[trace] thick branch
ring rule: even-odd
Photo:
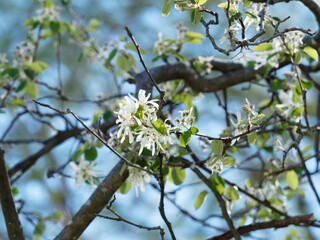
[[[308,214],[310,215],[306,215],[300,216],[287,218],[279,220],[275,220],[267,222],[257,223],[241,227],[237,229],[238,233],[242,235],[247,234],[253,231],[264,229],[275,228],[281,228],[286,227],[293,224],[297,225],[298,224],[305,223],[309,223],[313,222],[314,218],[313,214]],[[224,240],[231,239],[233,236],[231,232],[230,231],[218,236],[210,238],[210,240]]]
[[[251,69],[245,69],[241,64],[228,61],[221,61],[217,60],[212,62],[213,66],[213,70],[217,70],[223,72],[229,72],[220,76],[211,78],[207,78],[200,75],[196,73],[192,67],[191,62],[179,63],[161,66],[151,69],[150,71],[156,82],[159,83],[177,79],[182,79],[193,88],[198,90],[202,92],[208,92],[221,90],[232,86],[252,80],[256,79],[256,75],[259,74],[261,75],[265,72],[266,68],[262,67],[257,70]],[[137,79],[147,79],[147,75],[146,72],[141,72],[134,77]]]
[[[24,239],[22,228],[19,219],[18,215],[12,195],[10,183],[5,163],[4,156],[4,152],[1,148],[0,151],[0,200],[4,217],[5,219],[6,224],[8,233],[8,236],[10,240],[19,240]]]
[[[105,207],[112,197],[116,191],[122,184],[128,176],[128,171],[124,171],[122,175],[120,175],[121,170],[123,166],[123,162],[119,162],[110,172],[108,176],[102,181],[94,192],[88,200],[83,205],[79,211],[74,215],[71,221],[61,232],[54,240],[62,240],[66,239],[70,240],[74,239],[78,239],[83,232],[93,220],[100,211]]]

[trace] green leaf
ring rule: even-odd
[[[314,87],[314,83],[313,82],[302,79],[301,81],[303,88],[309,90]]]
[[[101,23],[98,19],[94,18],[89,21],[89,26],[96,27],[101,25]]]
[[[38,221],[36,225],[34,230],[34,234],[37,240],[38,238],[39,240],[39,238],[43,233],[45,229],[45,223],[44,225],[43,221]]]
[[[51,28],[52,32],[57,33],[60,31],[60,26],[61,26],[59,21],[51,21],[50,24],[50,30]]]
[[[192,135],[193,135],[197,134],[199,130],[198,129],[198,128],[191,126],[193,127],[190,127],[189,131],[190,131]]]
[[[41,39],[45,39],[53,36],[55,34],[51,31],[46,31],[48,32],[44,32],[41,36]]]
[[[253,51],[268,51],[273,49],[273,45],[270,43],[262,43],[254,47]]]
[[[226,190],[226,194],[228,195],[230,199],[235,201],[239,199],[239,195],[238,191],[235,187],[231,186],[229,186]]]
[[[107,62],[110,63],[111,61],[115,56],[117,52],[117,49],[113,49],[110,53],[107,59]]]
[[[257,217],[259,219],[264,219],[270,216],[270,212],[267,210],[269,209],[263,208],[261,209],[257,212],[256,218]]]
[[[200,193],[197,197],[194,203],[194,206],[195,210],[199,209],[201,206],[206,200],[208,192],[204,190],[205,191],[200,192]]]
[[[184,41],[188,43],[192,43],[195,44],[202,43],[202,39],[205,37],[201,34],[196,32],[193,32],[189,31],[185,33],[185,37]]]
[[[72,161],[77,162],[77,161],[83,153],[84,151],[82,146],[80,146],[73,155],[72,157]]]
[[[251,2],[252,1],[246,0],[244,0],[243,5],[244,8],[248,8],[250,6]]]
[[[21,106],[25,106],[25,101],[22,99],[14,99],[12,100],[7,104],[11,107],[16,108]]]
[[[184,147],[186,147],[186,145],[190,142],[191,138],[191,134],[192,135],[190,131],[185,131],[184,133],[183,131],[179,137],[180,144]]]
[[[223,158],[222,161],[223,165],[228,166],[230,167],[235,165],[236,163],[236,159],[230,156],[227,156]]]
[[[286,182],[292,190],[295,190],[297,188],[298,184],[298,177],[294,170],[291,170],[286,173],[286,178],[285,180]]]
[[[253,132],[249,133],[247,136],[248,143],[251,145],[255,144],[257,138],[257,134],[254,130]]]
[[[135,46],[131,43],[128,43],[124,45],[125,49],[130,49],[136,52],[137,52],[137,50]],[[140,53],[142,54],[146,54],[146,51],[139,46]]]
[[[135,112],[135,116],[139,119],[142,120],[142,119],[144,115],[144,110],[143,106],[139,104],[139,106],[136,113]]]
[[[91,161],[95,160],[98,154],[96,148],[93,146],[89,148],[84,151],[85,157],[86,160]]]
[[[45,220],[57,220],[61,219],[64,215],[63,212],[59,211],[53,213],[52,214],[45,218]]]
[[[120,55],[119,57],[118,55],[117,62],[117,66],[121,69],[125,71],[130,71],[131,69],[131,63],[129,59],[122,55]]]
[[[225,183],[224,179],[217,174],[214,174],[210,176],[209,180],[212,184],[212,189],[217,192],[221,195],[224,193]]]
[[[172,168],[170,172],[169,178],[171,182],[172,181],[175,185],[179,185],[182,184],[185,179],[185,170],[181,168]]]
[[[173,1],[172,3],[172,0],[165,0],[162,8],[162,15],[166,17],[167,16],[169,15]]]
[[[15,78],[18,77],[19,73],[19,69],[17,68],[16,68],[9,67],[5,69],[1,74],[1,76],[5,76],[3,75],[8,74],[11,78]]]
[[[190,13],[191,23],[195,25],[196,25],[200,22],[202,14],[197,9],[193,9]]]
[[[123,194],[127,194],[131,187],[131,182],[127,180],[119,187],[120,188],[116,191],[119,193]]]
[[[38,95],[38,89],[37,85],[33,84],[28,84],[25,89],[26,94],[27,94],[30,99],[36,99]]]
[[[29,68],[37,73],[43,73],[41,72],[49,67],[45,62],[41,61],[36,61],[38,62],[27,62],[26,61],[25,66]]]
[[[208,1],[206,0],[195,0],[196,3],[200,5],[202,5]]]
[[[25,79],[23,79],[15,90],[15,92],[19,92],[23,90],[27,85],[27,80]]]
[[[241,227],[245,225],[246,220],[246,216],[244,214],[241,218],[240,216],[239,222],[239,226]]]
[[[313,48],[309,46],[307,46],[303,49],[303,53],[304,52],[309,56],[316,61],[318,61],[319,58],[317,50],[316,50]]]
[[[295,64],[300,64],[300,63],[302,59],[302,55],[301,51],[299,51],[295,54],[294,61],[295,59]]]
[[[92,124],[94,124],[98,123],[98,121],[101,115],[101,111],[98,111],[94,116],[92,122]]]
[[[218,155],[222,152],[223,148],[223,142],[220,140],[212,140],[211,145],[212,152],[216,154],[217,155]]]
[[[152,124],[155,129],[160,133],[165,136],[167,135],[167,129],[165,125],[162,121],[158,119],[158,120],[153,123]]]
[[[11,186],[11,191],[14,196],[18,194],[19,192],[18,188]]]

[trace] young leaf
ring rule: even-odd
[[[262,43],[258,45],[255,47],[254,47],[253,51],[268,51],[273,49],[273,47],[271,43]]]
[[[183,147],[187,147],[185,146],[190,142],[191,138],[191,133],[190,131],[186,131],[182,133],[181,134],[179,138],[180,143]]]
[[[200,193],[197,197],[194,203],[194,206],[195,210],[199,209],[201,206],[206,200],[208,192],[204,190],[205,191],[200,192]]]
[[[162,121],[158,119],[158,120],[153,123],[152,124],[155,129],[160,133],[163,135],[167,135],[167,129],[165,125]]]
[[[303,49],[303,53],[304,52],[309,56],[316,61],[318,61],[319,58],[317,50],[316,50],[313,48],[309,46],[307,46]]]
[[[224,179],[217,174],[213,174],[209,179],[212,184],[212,189],[217,192],[221,195],[224,193],[225,183]]]
[[[256,142],[257,137],[257,133],[254,131],[250,133],[249,133],[247,137],[248,142],[251,146],[252,145]]]
[[[138,119],[142,120],[142,119],[144,115],[144,109],[142,105],[139,105],[139,106],[135,115]]]
[[[236,162],[235,158],[234,158],[230,156],[227,156],[223,158],[222,161],[223,165],[228,166],[230,167],[235,165],[236,163]]]
[[[199,128],[193,127],[192,127],[189,129],[192,135],[193,135],[197,134],[199,130],[197,129]]]
[[[127,71],[131,70],[131,64],[129,60],[129,58],[128,60],[125,56],[121,55],[119,57],[118,55],[117,62],[117,66],[121,69],[125,71]]]
[[[291,170],[287,172],[285,181],[286,181],[289,186],[292,190],[295,190],[297,188],[298,184],[298,177],[294,170]]]
[[[172,168],[170,172],[169,178],[171,182],[172,181],[175,185],[179,185],[182,184],[185,179],[185,170],[181,168]]]
[[[231,186],[229,186],[226,190],[226,194],[228,195],[230,199],[235,201],[239,199],[239,195],[238,191],[235,187]]]
[[[223,148],[223,142],[220,140],[212,140],[211,145],[212,152],[216,154],[217,155],[218,155],[222,152]]]
[[[162,15],[166,17],[167,16],[169,15],[173,1],[172,3],[172,0],[165,0],[164,4],[162,8]]]
[[[96,159],[98,153],[97,152],[96,148],[93,146],[89,148],[84,151],[85,157],[85,159],[89,160],[87,161],[92,161]]]
[[[120,188],[116,191],[122,194],[127,194],[131,187],[131,182],[127,180],[120,186]]]

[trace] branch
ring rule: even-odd
[[[11,187],[5,162],[4,157],[4,152],[1,148],[0,151],[0,200],[4,217],[5,219],[6,224],[8,233],[8,236],[10,240],[20,240],[24,239],[23,233],[20,221],[19,220],[18,213],[15,206],[14,200],[12,196]]]
[[[314,221],[314,217],[313,214],[310,214],[306,215],[287,218],[279,220],[275,220],[267,222],[258,223],[252,224],[246,226],[240,227],[237,229],[238,233],[242,235],[247,234],[253,231],[264,229],[273,228],[281,228],[286,227],[293,224],[296,225],[303,223],[310,223]],[[233,236],[231,232],[230,231],[215,237],[210,238],[209,240],[224,240],[231,239]]]
[[[15,181],[26,171],[35,164],[38,159],[44,155],[49,152],[55,147],[64,142],[68,139],[79,135],[85,130],[83,129],[71,129],[73,130],[62,131],[58,132],[55,136],[43,142],[45,146],[40,150],[36,153],[30,156],[17,164],[9,170],[9,176],[11,177],[18,172],[20,172],[20,174],[12,181]],[[111,120],[101,125],[100,129],[104,132],[114,125],[115,121],[115,118],[112,118]]]
[[[226,73],[220,76],[211,78],[207,78],[199,75],[192,67],[192,61],[161,66],[150,69],[150,72],[157,83],[159,83],[177,79],[182,79],[193,88],[202,92],[208,92],[221,90],[235,85],[256,79],[256,74],[263,75],[267,67],[262,67],[256,70],[252,69],[245,69],[241,64],[228,61],[218,60],[214,60],[210,63],[213,64],[213,70],[217,70]],[[134,78],[139,79],[140,84],[146,84],[148,77],[146,72],[142,72],[138,74],[133,74]]]
[[[83,232],[94,219],[96,215],[105,207],[112,197],[113,195],[126,179],[128,176],[128,170],[125,171],[120,175],[123,164],[121,160],[110,172],[106,178],[102,181],[94,192],[86,202],[82,206],[80,210],[75,214],[70,222],[60,233],[54,240],[62,240],[67,239],[72,240],[78,239]]]

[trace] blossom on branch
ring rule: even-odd
[[[72,177],[75,178],[76,182],[75,184],[77,189],[79,189],[83,182],[87,182],[93,187],[91,188],[95,188],[97,187],[95,183],[94,184],[94,179],[96,176],[96,172],[92,169],[93,167],[96,163],[97,162],[93,161],[89,164],[87,164],[84,158],[81,158],[78,166],[75,162],[70,162],[72,169],[75,173],[75,176]]]
[[[145,191],[145,184],[150,182],[150,176],[144,171],[140,169],[133,167],[128,166],[129,175],[128,180],[134,184],[135,189],[136,193],[136,197],[140,196],[139,195],[139,188],[140,186],[140,191],[143,192]]]

